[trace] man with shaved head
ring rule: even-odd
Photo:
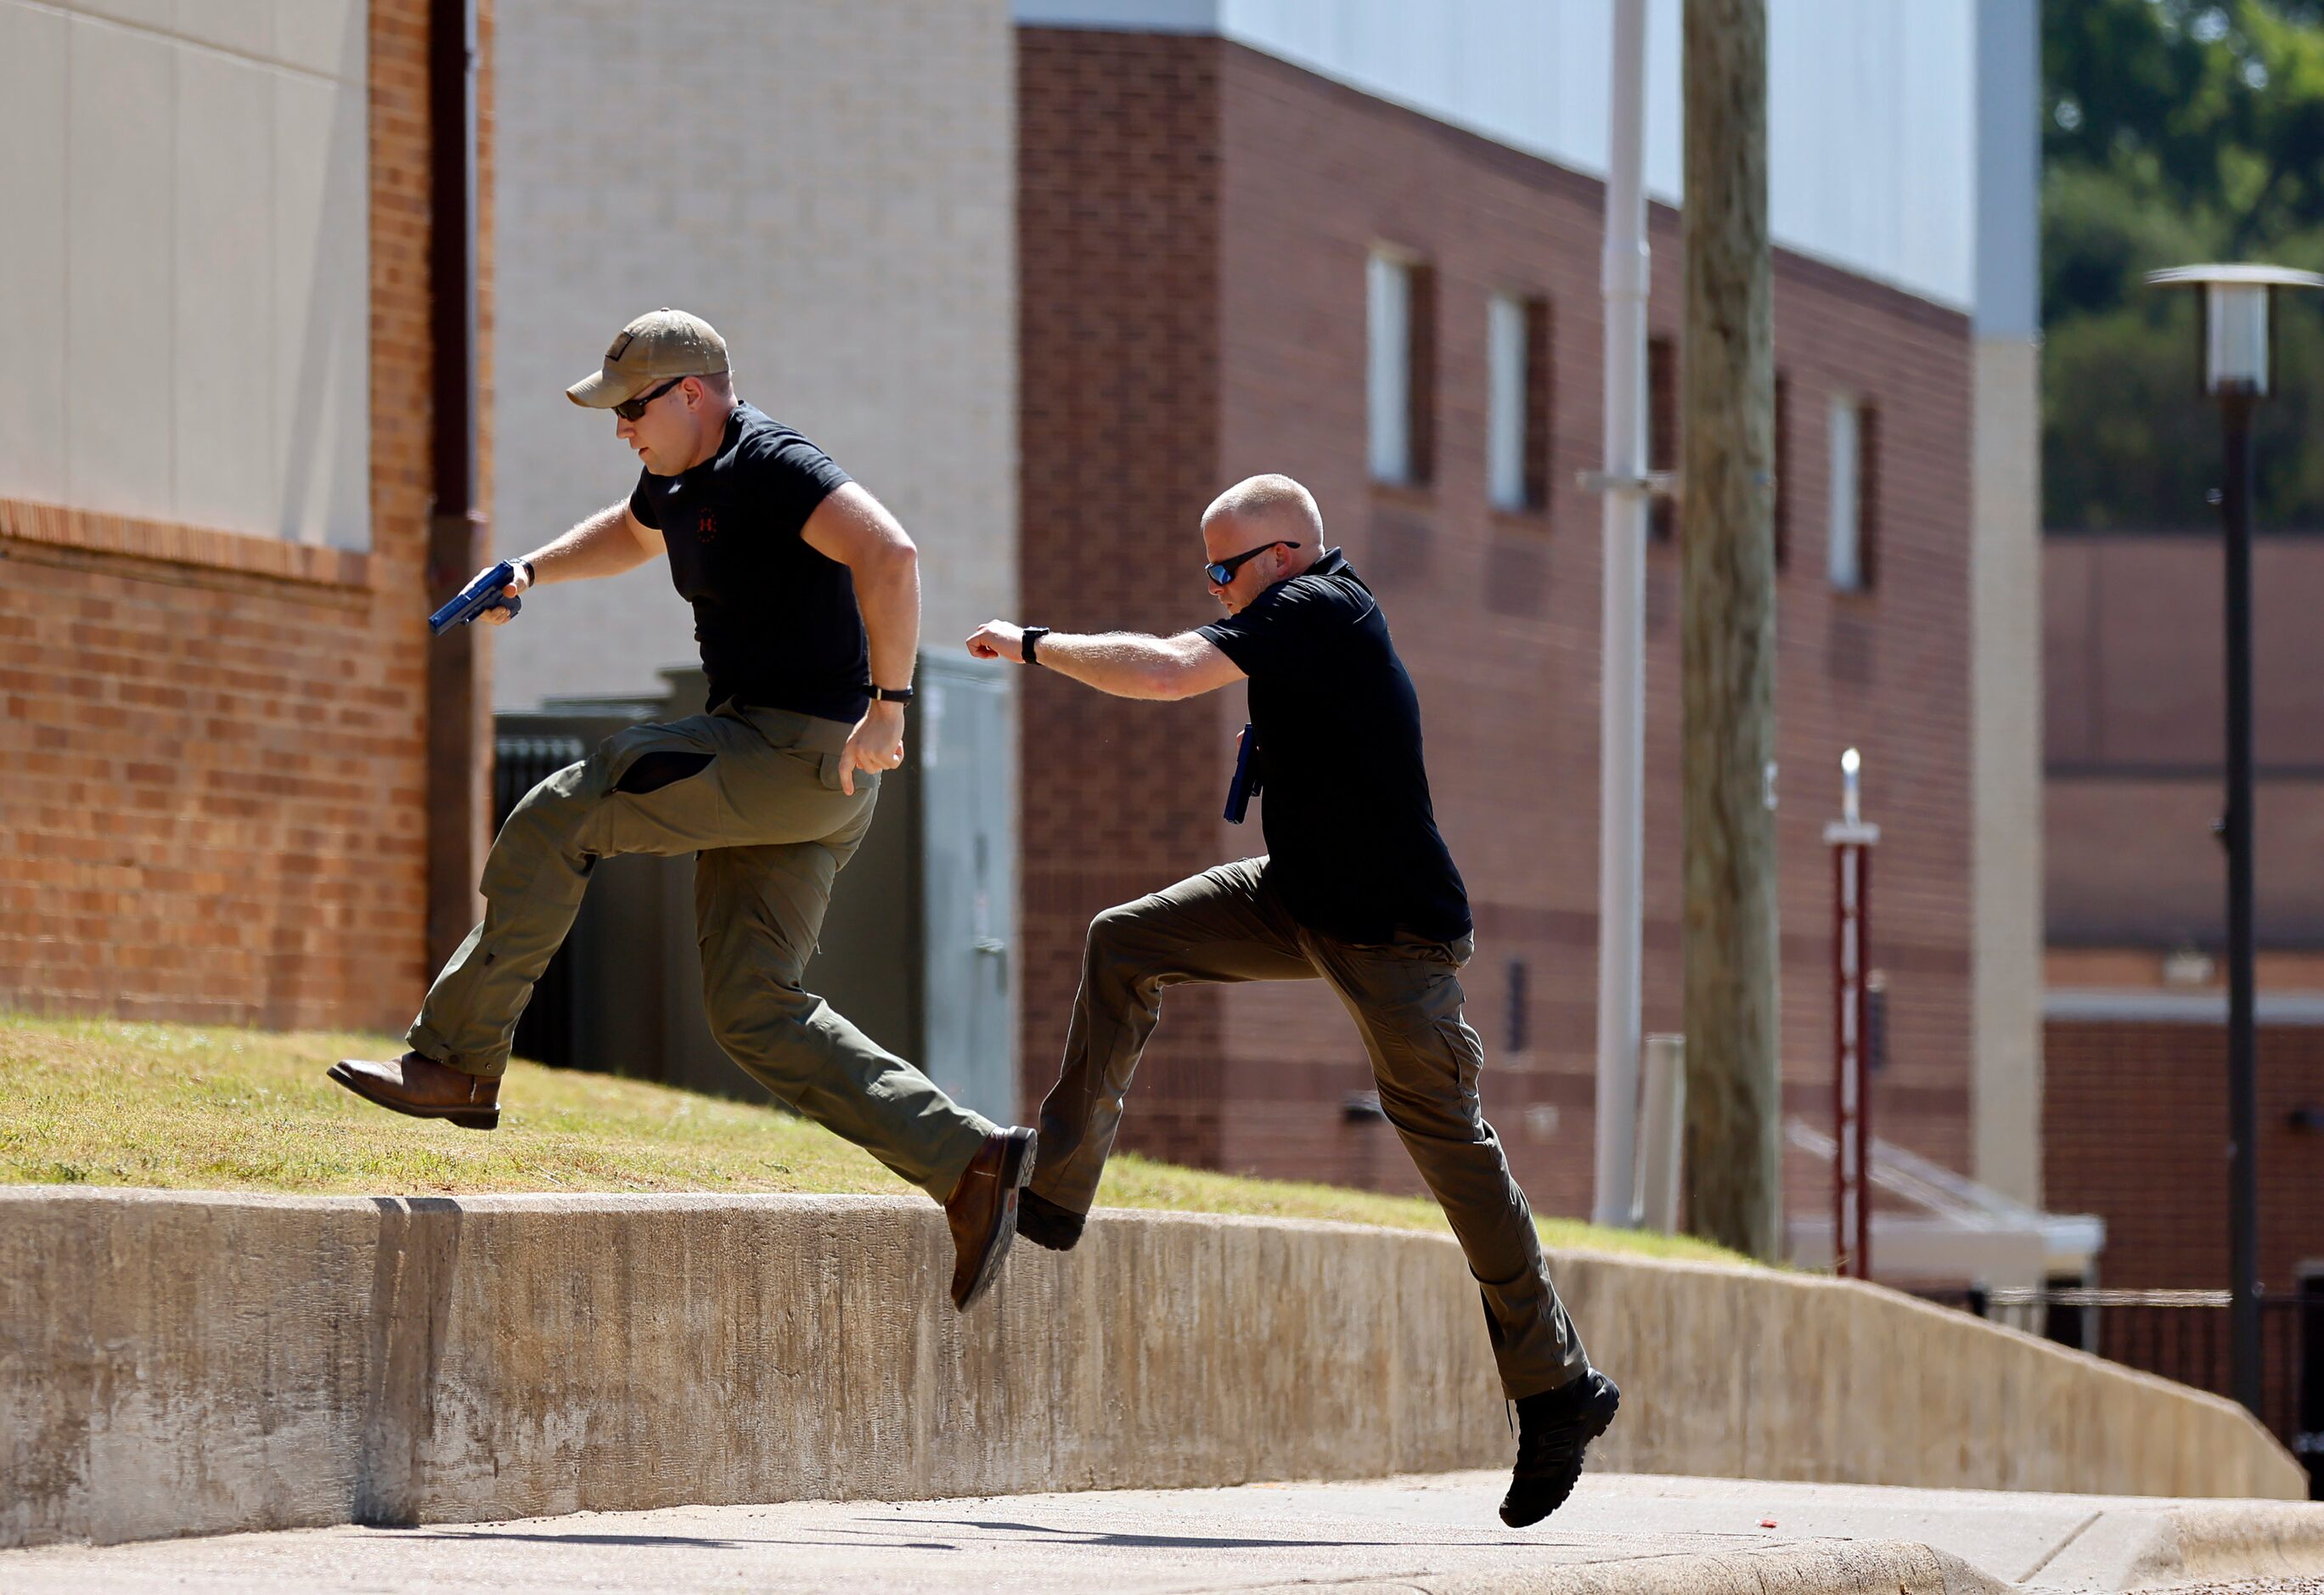
[[[1354,1018],[1372,1065],[1381,1105],[1451,1222],[1480,1288],[1498,1371],[1520,1418],[1518,1461],[1500,1516],[1514,1527],[1535,1523],[1564,1502],[1579,1476],[1585,1446],[1612,1422],[1619,1393],[1591,1363],[1551,1282],[1529,1208],[1479,1102],[1481,1042],[1463,1019],[1459,972],[1474,950],[1465,890],[1433,817],[1416,694],[1375,597],[1338,549],[1324,548],[1323,519],[1310,493],[1286,475],[1251,476],[1217,497],[1202,518],[1205,578],[1227,618],[1176,636],[1070,633],[990,621],[967,641],[972,654],[1042,666],[1116,696],[1176,701],[1248,680],[1252,761],[1264,783],[1265,856],[1227,863],[1102,914],[1092,924],[1060,1079],[1043,1104],[1038,1128],[1042,1161],[1021,1196],[1017,1232],[1040,1246],[1070,1250],[1094,1200],[1139,1054],[1158,1019],[1162,990],[1182,982],[1322,979]]]

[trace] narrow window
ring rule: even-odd
[[[1411,383],[1411,274],[1407,263],[1376,253],[1369,263],[1369,398],[1370,471],[1375,481],[1409,483],[1413,475],[1410,390]]]
[[[1836,394],[1830,404],[1829,561],[1829,579],[1837,591],[1863,591],[1871,586],[1877,477],[1877,411],[1852,395]]]
[[[1428,479],[1433,436],[1433,281],[1428,268],[1388,254],[1374,253],[1368,263],[1368,385],[1369,452],[1372,478],[1384,483],[1417,485]]]
[[[1525,454],[1527,424],[1526,383],[1526,318],[1524,302],[1513,295],[1494,293],[1488,303],[1488,471],[1490,499],[1495,508],[1518,512],[1529,507]]]
[[[1488,483],[1491,504],[1503,511],[1524,512],[1545,508],[1547,496],[1548,313],[1545,300],[1497,292],[1488,301]]]
[[[1671,473],[1678,469],[1679,447],[1678,388],[1679,377],[1676,346],[1671,337],[1649,337],[1647,346],[1647,469],[1654,473]],[[1653,499],[1649,517],[1650,534],[1656,539],[1668,540],[1675,535],[1677,521],[1674,501],[1665,494]]]

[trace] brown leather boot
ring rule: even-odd
[[[329,1078],[371,1102],[415,1117],[444,1119],[461,1128],[489,1130],[497,1127],[500,1112],[497,1101],[498,1079],[471,1075],[410,1051],[392,1062],[341,1060],[327,1071]]]
[[[1032,1176],[1036,1150],[1036,1132],[1028,1127],[1000,1131],[988,1138],[944,1205],[957,1256],[950,1291],[956,1308],[964,1312],[991,1286],[1014,1234],[1019,1188]]]

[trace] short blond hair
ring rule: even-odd
[[[1310,492],[1296,480],[1279,474],[1263,474],[1246,478],[1217,495],[1202,517],[1205,525],[1220,515],[1231,515],[1238,520],[1281,521],[1287,519],[1296,521],[1305,533],[1311,535],[1314,548],[1322,548],[1323,528],[1319,508]]]

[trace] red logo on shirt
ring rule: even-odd
[[[699,514],[697,524],[697,539],[703,542],[715,540],[717,530],[714,513],[706,509]]]

